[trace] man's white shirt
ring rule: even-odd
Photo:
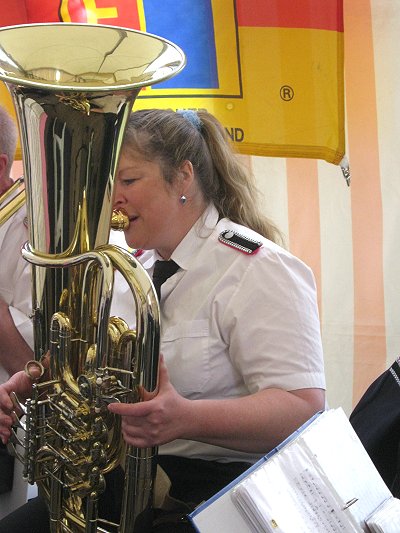
[[[6,222],[0,226],[0,296],[9,306],[10,313],[19,332],[30,347],[33,348],[33,329],[30,317],[32,306],[31,273],[31,267],[29,263],[23,259],[21,252],[21,248],[28,239],[28,232],[25,220],[26,214],[25,206],[18,211]],[[4,369],[0,367],[0,382],[4,382],[9,376]]]

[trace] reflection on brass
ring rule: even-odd
[[[91,109],[90,104],[85,94],[81,94],[77,93],[75,94],[73,93],[69,95],[56,95],[59,99],[59,101],[65,104],[70,106],[74,109],[82,112],[89,115]]]
[[[11,91],[21,131],[29,241],[23,248],[23,257],[32,264],[32,289],[35,359],[27,368],[33,377],[42,372],[41,360],[46,370],[41,379],[34,382],[32,396],[19,409],[26,413],[24,445],[24,477],[31,483],[36,483],[49,508],[51,533],[77,532],[94,533],[100,532],[139,533],[150,530],[156,449],[126,446],[121,436],[120,417],[114,417],[107,409],[108,403],[138,401],[138,390],[155,391],[157,383],[159,340],[159,307],[152,283],[146,272],[129,252],[107,244],[112,218],[112,191],[127,119],[140,88],[166,80],[180,71],[186,62],[182,51],[173,44],[154,36],[117,27],[81,24],[36,24],[0,29],[0,77]],[[122,514],[119,524],[106,523],[99,517],[98,498],[105,488],[106,474],[121,464],[125,473],[125,487],[122,496]],[[109,317],[115,269],[122,274],[132,291],[136,310],[136,331],[132,331],[121,318]],[[123,229],[130,221],[121,213],[113,216],[113,224]]]

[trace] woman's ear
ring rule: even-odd
[[[181,165],[178,172],[179,178],[178,182],[181,188],[182,194],[187,192],[194,180],[194,171],[192,163],[188,160],[185,160]]]

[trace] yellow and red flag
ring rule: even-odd
[[[11,21],[9,12],[4,19],[7,8],[0,10],[0,25],[55,21],[111,24],[138,29],[162,36],[181,46],[187,56],[187,66],[178,76],[162,84],[142,90],[135,104],[135,108],[159,107],[197,109],[206,109],[216,115],[226,128],[240,153],[269,156],[318,158],[338,165],[344,154],[343,0],[226,0],[101,0],[25,0],[17,3],[20,7],[15,21]]]

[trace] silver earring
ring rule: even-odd
[[[179,202],[183,205],[185,204],[187,200],[186,196],[182,195],[179,200],[181,201]]]

